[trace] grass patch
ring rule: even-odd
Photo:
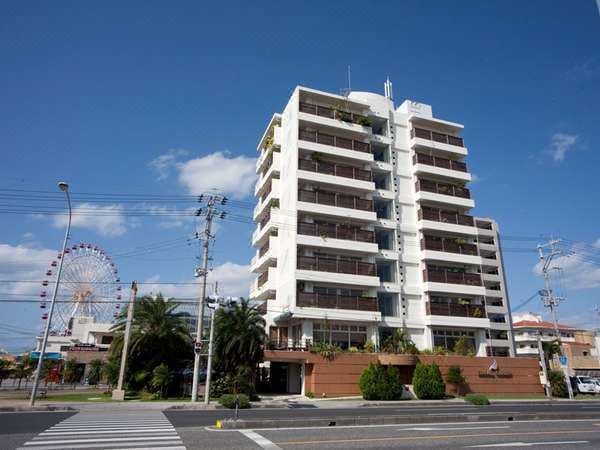
[[[490,403],[488,399],[485,395],[481,394],[467,394],[464,398],[464,400],[474,405],[482,406],[485,405],[489,405]]]
[[[41,400],[60,401],[94,402],[101,402],[112,401],[110,394],[106,394],[102,392],[95,392],[91,393],[72,393],[68,394],[60,393],[55,394],[49,392],[46,398],[37,397]]]

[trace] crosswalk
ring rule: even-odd
[[[176,430],[167,418],[159,411],[145,412],[81,412],[62,421],[41,433],[23,445],[19,450],[51,450],[76,449],[142,450],[182,450],[186,449]]]

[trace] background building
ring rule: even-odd
[[[258,276],[251,289],[251,298],[266,301],[266,316],[272,345],[279,348],[304,347],[308,342],[327,341],[344,348],[364,346],[368,340],[377,345],[397,328],[404,328],[420,349],[442,346],[451,350],[459,337],[466,336],[476,354],[513,355],[511,324],[497,225],[490,219],[476,219],[468,214],[475,204],[466,185],[472,180],[464,160],[468,152],[460,135],[463,125],[434,117],[431,106],[407,100],[395,108],[389,81],[384,95],[354,91],[346,97],[297,86],[282,113],[273,115],[260,141],[255,194],[258,200],[253,216],[257,226],[251,242],[258,249],[250,267]]]

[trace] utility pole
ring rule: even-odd
[[[542,271],[544,278],[544,290],[540,292],[544,307],[549,308],[551,313],[555,335],[562,355],[562,350],[560,333],[557,316],[557,309],[560,302],[565,300],[564,297],[554,296],[550,283],[550,276],[549,272],[551,263],[554,257],[562,253],[556,246],[560,241],[560,239],[550,239],[547,243],[538,245],[539,258],[542,263]],[[570,400],[573,399],[573,394],[568,367],[561,364],[561,368],[564,375]],[[550,249],[548,253],[544,253],[546,249]]]
[[[542,368],[544,378],[545,382],[544,387],[546,395],[550,400],[551,396],[551,389],[548,377],[547,369],[543,347],[541,339],[541,334],[538,330],[537,336],[537,340],[538,350],[540,357],[540,361]]]
[[[204,403],[207,405],[210,403],[210,388],[212,369],[213,348],[214,332],[214,327],[215,317],[217,310],[219,306],[218,287],[218,282],[215,282],[215,292],[216,304],[213,310],[211,315],[208,352],[207,369],[205,385]]]
[[[130,299],[129,301],[126,320],[126,325],[124,333],[124,338],[118,382],[117,389],[112,391],[112,400],[125,400],[125,391],[123,388],[127,359],[132,320],[133,320],[134,306],[137,293],[137,285],[136,281],[133,281],[131,287]]]
[[[200,297],[200,302],[197,321],[196,338],[194,345],[194,365],[192,391],[192,396],[191,401],[196,402],[198,398],[198,387],[201,364],[201,354],[204,332],[204,311],[206,299],[206,291],[208,270],[210,241],[213,237],[211,233],[213,219],[218,218],[224,218],[225,212],[216,210],[216,204],[225,205],[227,201],[226,197],[215,195],[209,195],[207,200],[205,216],[205,227],[203,240],[201,241],[203,249],[202,267],[196,269],[196,277],[202,277]],[[204,214],[203,208],[196,210],[196,216],[200,216]],[[202,202],[205,196],[201,195],[198,200]]]

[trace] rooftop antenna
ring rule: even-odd
[[[347,69],[348,87],[346,88],[340,89],[341,96],[348,97],[351,92],[351,66],[349,65],[348,64]]]
[[[393,87],[392,83],[389,79],[389,76],[388,76],[385,83],[384,84],[384,93],[385,97],[391,100],[393,100]]]

